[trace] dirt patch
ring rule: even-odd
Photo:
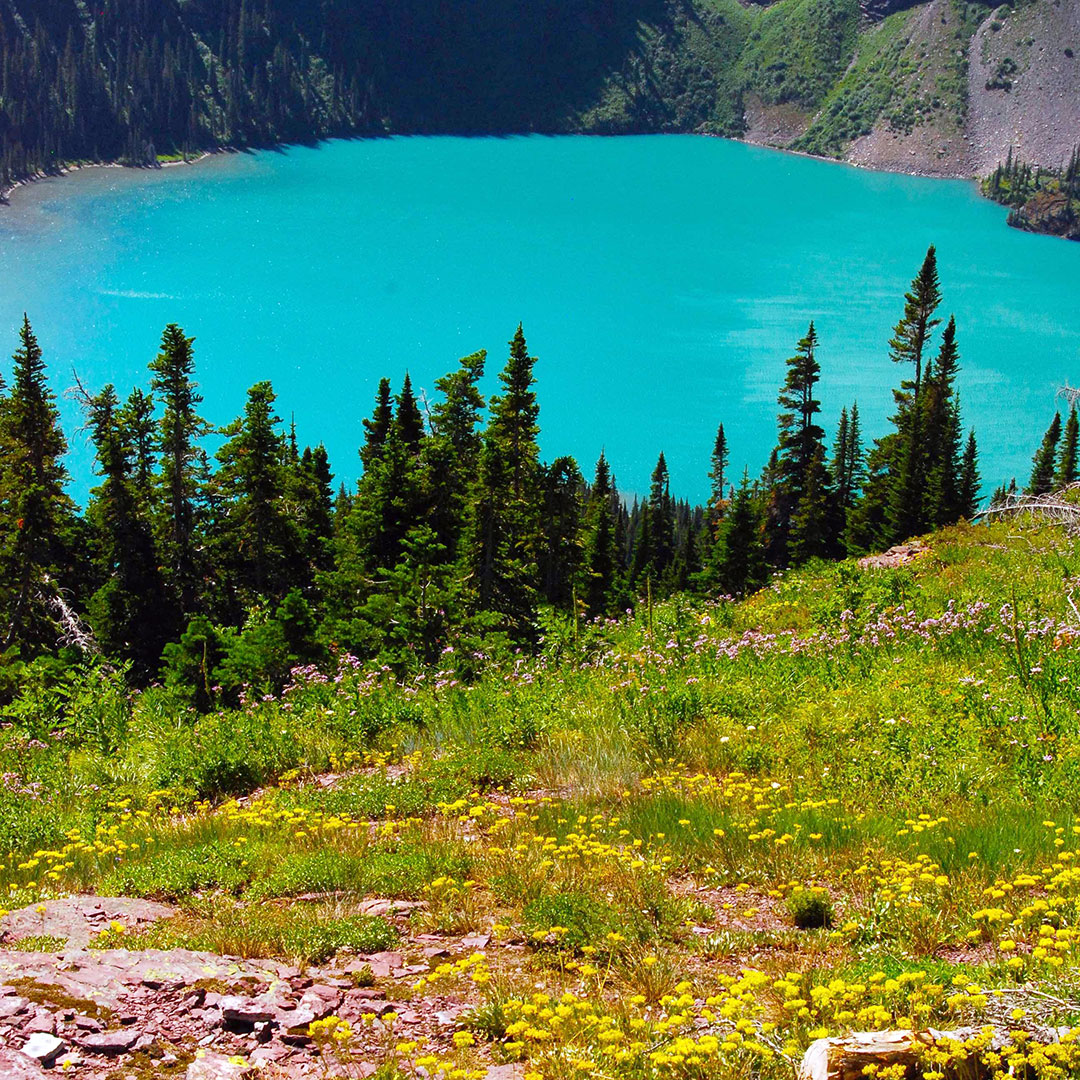
[[[913,15],[910,26],[910,41],[904,54],[911,70],[896,89],[893,105],[901,96],[919,105],[919,120],[913,123],[909,131],[890,123],[885,116],[879,118],[870,134],[855,140],[845,157],[849,163],[883,170],[941,177],[966,177],[972,174],[968,141],[958,103],[949,102],[940,89],[943,83],[954,78],[956,62],[955,19],[950,0],[932,0]]]
[[[677,896],[691,897],[713,911],[712,917],[694,930],[701,936],[717,930],[732,930],[744,932],[782,932],[792,929],[781,900],[755,889],[743,889],[729,886],[709,887],[688,878],[671,883],[672,890]]]
[[[864,557],[859,560],[859,566],[865,569],[873,569],[892,568],[906,565],[929,553],[930,549],[926,544],[920,541],[913,541],[895,546],[883,553]]]
[[[790,103],[771,105],[763,102],[757,94],[746,94],[744,100],[744,116],[745,130],[743,140],[750,143],[780,148],[786,148],[807,130],[813,115]]]

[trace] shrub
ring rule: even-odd
[[[522,925],[526,934],[536,944],[553,944],[575,951],[589,945],[603,947],[607,933],[618,929],[616,915],[610,906],[588,894],[580,892],[567,892],[539,897],[527,904],[522,913]]]
[[[833,912],[831,899],[827,890],[817,887],[806,888],[800,887],[792,891],[787,898],[786,906],[796,926],[801,929],[810,929],[827,928],[833,924]]]

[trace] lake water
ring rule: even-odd
[[[193,167],[147,172],[99,168],[20,190],[0,213],[0,353],[11,354],[21,312],[29,311],[60,392],[71,384],[73,367],[88,386],[141,384],[165,323],[175,320],[194,336],[206,417],[221,425],[241,412],[245,388],[261,378],[274,381],[281,416],[295,418],[301,442],[326,442],[337,477],[351,482],[358,473],[357,450],[379,376],[411,372],[414,384],[426,389],[463,354],[487,347],[491,386],[519,319],[536,357],[544,455],[574,454],[587,476],[603,446],[625,491],[645,491],[658,451],[666,451],[676,493],[702,499],[715,425],[725,422],[735,469],[761,467],[775,439],[776,394],[792,347],[814,317],[820,334],[821,390],[830,435],[841,406],[857,398],[868,434],[882,433],[899,370],[888,359],[886,341],[929,242],[938,245],[945,314],[956,313],[962,357],[961,388],[965,419],[978,429],[986,488],[1013,474],[1023,479],[1063,381],[1080,382],[1080,244],[1010,231],[1002,209],[980,198],[972,185],[872,173],[705,137],[565,138],[524,137],[507,139],[399,138],[217,157]],[[91,458],[73,401],[63,401],[76,496],[86,495]]]

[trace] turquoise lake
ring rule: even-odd
[[[985,489],[1013,475],[1025,481],[1033,451],[1054,410],[1057,386],[1080,382],[1080,244],[1008,230],[1004,210],[979,197],[973,185],[867,172],[707,137],[399,138],[215,157],[197,165],[150,172],[100,168],[22,188],[0,212],[0,352],[10,355],[24,308],[38,332],[59,393],[72,384],[72,368],[88,386],[143,384],[164,324],[175,320],[194,336],[206,418],[223,425],[240,412],[248,385],[271,378],[282,418],[294,417],[301,442],[326,442],[337,477],[351,483],[359,471],[357,451],[379,376],[390,375],[396,388],[406,367],[425,390],[463,354],[486,347],[490,389],[519,319],[536,357],[543,453],[575,455],[587,477],[604,446],[624,492],[644,491],[659,450],[667,454],[675,493],[702,499],[716,423],[728,431],[733,471],[760,468],[775,440],[776,395],[787,357],[813,317],[819,330],[825,424],[831,435],[841,406],[857,398],[867,434],[883,432],[899,370],[889,361],[886,343],[928,244],[938,245],[945,314],[955,313],[962,356],[961,391],[965,421],[977,428]],[[82,500],[91,481],[91,459],[74,402],[62,399],[75,495]]]

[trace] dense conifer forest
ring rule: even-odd
[[[957,385],[960,348],[956,322],[943,319],[935,252],[931,247],[903,302],[888,352],[899,376],[887,434],[867,444],[857,402],[843,409],[829,436],[818,397],[823,346],[812,321],[790,356],[780,388],[777,443],[760,477],[735,470],[721,417],[712,451],[708,505],[693,506],[673,492],[662,452],[644,497],[627,501],[603,452],[588,474],[569,456],[540,461],[536,361],[519,326],[490,401],[479,390],[489,358],[482,352],[465,357],[435,384],[430,404],[403,372],[396,386],[382,378],[359,451],[364,473],[354,489],[337,486],[323,446],[301,447],[295,430],[284,430],[271,383],[253,384],[238,418],[215,433],[222,441],[212,460],[205,446],[211,427],[200,414],[194,341],[176,324],[166,327],[146,385],[126,392],[75,386],[96,453],[97,484],[83,513],[66,492],[65,441],[40,348],[28,319],[22,327],[10,386],[1,400],[3,585],[0,626],[8,687],[86,658],[123,666],[137,685],[158,679],[187,689],[203,709],[257,689],[279,690],[295,665],[326,663],[336,652],[377,659],[399,671],[417,671],[449,654],[466,676],[478,657],[529,649],[551,632],[582,634],[593,621],[681,592],[737,595],[763,585],[776,569],[880,548],[974,514],[980,490],[975,433],[963,431]],[[1037,458],[1033,491],[1076,478],[1076,419],[1070,416],[1061,455],[1056,441]]]

